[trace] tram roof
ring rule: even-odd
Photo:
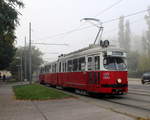
[[[107,51],[116,51],[127,52],[125,50],[120,48],[115,48],[117,47],[110,45],[112,46],[104,47],[106,48],[99,46],[101,45],[89,45],[89,46],[78,50],[70,53],[66,54],[60,56],[59,59],[68,58],[75,56],[85,55],[94,54]]]
[[[116,51],[127,52],[125,50],[120,48],[116,48],[116,47],[111,45],[107,47],[104,47],[106,48],[99,46],[101,45],[88,45],[90,46],[74,51],[67,54],[64,54],[60,55],[56,61],[54,61],[47,63],[47,65],[52,64],[54,64],[60,60],[66,59],[69,58],[74,58],[75,57],[87,55],[101,53],[99,52],[112,51]]]

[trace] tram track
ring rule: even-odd
[[[150,90],[145,90],[133,89],[130,88],[129,91],[134,91],[146,93],[150,95]]]
[[[150,107],[146,106],[141,105],[143,104],[138,104],[136,105],[132,103],[132,102],[136,101],[132,99],[133,100],[129,100],[127,97],[128,102],[125,101],[124,98],[119,98],[123,101],[117,101],[118,99],[111,100],[114,98],[110,98],[102,97],[103,98],[96,97],[92,97],[81,95],[77,96],[79,97],[79,99],[94,105],[105,108],[106,109],[108,109],[118,113],[123,114],[129,116],[134,116],[135,118],[140,117],[150,117],[149,115],[150,111]],[[138,101],[138,103],[142,103],[146,101]],[[132,101],[131,103],[128,101]],[[148,101],[147,102],[148,104]]]
[[[100,97],[96,96],[97,97],[91,97],[83,94],[77,93],[67,91],[63,91],[65,92],[72,95],[76,97],[80,100],[87,102],[91,104],[96,105],[100,107],[104,107],[103,108],[112,110],[112,111],[120,113],[126,115],[126,114],[128,115],[141,117],[141,116],[143,117],[148,116],[150,117],[149,115],[150,111],[150,107],[149,103],[150,103],[148,100],[150,96],[146,94],[147,98],[146,100],[139,99],[137,99],[142,97],[146,95],[144,94],[145,95],[130,93],[127,93],[131,95],[130,96],[126,95],[120,96],[107,97],[109,96]],[[133,94],[137,96],[132,96]]]
[[[130,97],[127,96],[122,99],[127,99],[137,101],[146,103],[150,103],[150,101],[141,99],[133,98],[129,96]],[[149,97],[149,99],[150,99],[150,98]]]
[[[142,104],[144,103],[149,104],[150,102],[150,101],[146,100],[141,100],[137,98],[133,98],[125,96],[123,97],[116,97],[115,95],[114,99],[112,96],[111,98],[107,97],[91,97],[87,96],[81,97],[84,95],[80,96],[82,95],[78,96],[87,102],[89,102],[89,101],[85,100],[87,99],[89,100],[90,98],[90,102],[90,103],[103,107],[107,109],[114,110],[112,111],[118,112],[123,114],[127,114],[133,116],[143,116],[143,118],[146,114],[148,116],[150,112],[150,106],[144,105]],[[135,110],[139,112],[135,113],[137,112],[134,113],[127,111],[124,110],[124,107],[126,107],[126,109],[130,109],[130,111],[135,111]],[[132,103],[136,102],[135,103],[135,104]],[[141,113],[139,114],[136,113]],[[117,108],[116,106],[117,104]],[[143,114],[145,115],[142,115]]]
[[[138,91],[133,91],[129,90],[128,94],[134,94],[139,95],[146,96],[150,97],[150,93],[148,91],[147,93]]]
[[[150,95],[148,94],[138,93],[134,92],[131,92],[127,94],[133,94],[141,96],[142,94],[142,96],[146,96],[150,97]]]
[[[126,104],[125,102],[120,102],[108,99],[103,99],[109,102],[114,103],[120,105],[121,105],[132,108],[137,109],[143,110],[149,112],[150,112],[150,108],[146,108],[142,106],[132,105],[134,104],[128,104],[130,103]]]
[[[130,97],[126,96],[122,97],[123,96],[119,97],[121,96],[107,97],[91,97],[86,95],[80,94],[76,93],[78,94],[74,94],[76,95],[84,101],[90,100],[90,104],[91,103],[102,106],[105,108],[108,109],[114,109],[116,111],[121,112],[118,110],[116,110],[115,105],[122,106],[130,108],[133,108],[134,110],[137,109],[140,111],[144,112],[145,111],[146,113],[150,113],[150,107],[144,106],[143,107],[142,103],[146,103],[149,104],[150,102],[150,101],[146,100],[141,100],[137,98],[132,98],[129,96]],[[111,104],[111,107],[109,107],[103,106],[104,105],[99,102],[104,102],[105,104],[109,104],[108,103]],[[133,104],[134,101],[135,103],[135,100],[138,104],[137,105]],[[132,113],[127,113],[130,114]],[[105,103],[106,101],[107,103]],[[127,101],[129,102],[126,102]]]

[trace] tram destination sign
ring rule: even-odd
[[[124,55],[123,52],[117,51],[112,51],[112,55],[115,56],[123,56]]]
[[[107,55],[109,56],[120,57],[126,57],[126,53],[121,51],[107,51]]]

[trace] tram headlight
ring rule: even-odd
[[[118,78],[117,81],[117,83],[120,83],[118,84],[122,83],[122,79],[120,78]]]

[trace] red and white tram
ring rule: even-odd
[[[124,50],[115,48],[110,46],[106,47],[103,47],[99,45],[95,45],[73,52],[59,56],[58,60],[54,62],[52,62],[42,67],[41,68],[39,77],[40,83],[44,83],[49,84],[55,86],[59,86],[64,87],[73,88],[86,91],[89,92],[95,93],[114,94],[120,94],[127,93],[128,89],[127,70],[126,56],[126,52]]]

